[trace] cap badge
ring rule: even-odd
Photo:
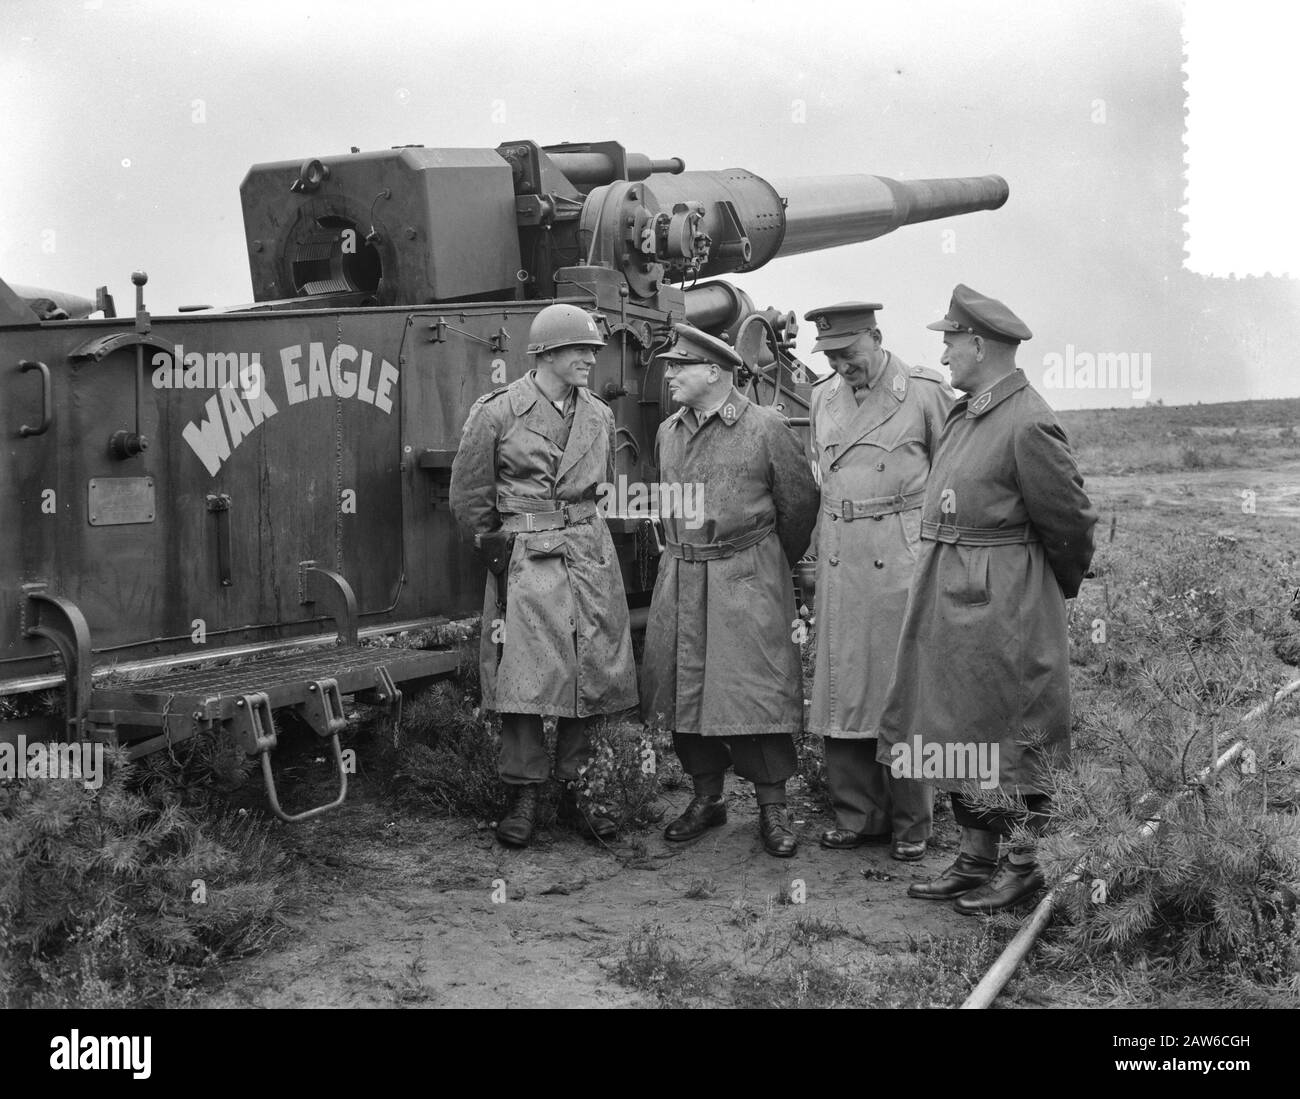
[[[980,414],[989,404],[991,400],[991,392],[985,392],[976,398],[970,406],[971,413]]]
[[[828,331],[832,326],[829,317],[823,314],[818,316],[816,320],[816,324],[819,331]]]

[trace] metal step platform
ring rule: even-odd
[[[358,645],[355,601],[350,586],[337,574],[314,568],[333,597],[340,647],[266,655],[240,662],[170,671],[149,677],[92,686],[90,632],[79,609],[68,600],[39,591],[28,596],[34,609],[28,633],[53,640],[64,663],[68,701],[68,733],[71,739],[90,739],[124,747],[133,760],[213,730],[223,732],[250,756],[259,756],[269,804],[277,817],[286,822],[302,821],[344,803],[348,780],[338,736],[348,724],[342,701],[344,695],[386,707],[395,733],[401,718],[402,696],[398,682],[451,674],[460,665],[458,651]],[[269,758],[278,743],[272,711],[291,706],[322,740],[329,740],[339,780],[339,795],[330,802],[291,816],[281,808]]]
[[[457,652],[374,647],[337,649],[268,657],[235,666],[175,672],[119,685],[92,688],[87,718],[92,737],[125,726],[160,728],[160,734],[123,743],[132,760],[218,727],[249,755],[260,756],[268,800],[275,815],[288,823],[303,820],[340,805],[346,797],[347,777],[337,735],[347,726],[341,696],[349,695],[387,707],[395,730],[401,719],[402,694],[397,682],[452,673],[460,662]],[[280,807],[269,756],[278,744],[272,710],[282,707],[292,707],[321,739],[329,739],[339,780],[339,793],[334,801],[296,815],[286,814]]]

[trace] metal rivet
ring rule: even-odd
[[[874,562],[874,566],[879,569],[883,569],[885,563],[880,559],[876,559]]]

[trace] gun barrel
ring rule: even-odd
[[[901,181],[867,174],[818,177],[801,177],[771,181],[773,189],[785,199],[786,229],[776,256],[781,257],[870,240],[910,224],[999,207],[1005,203],[1010,192],[1006,181],[997,175]]]
[[[672,209],[675,203],[698,201],[707,208],[702,228],[714,243],[709,259],[698,272],[699,278],[755,270],[776,258],[871,240],[909,224],[999,207],[1008,199],[1009,187],[1000,176],[944,178],[902,182],[865,174],[766,180],[744,169],[736,168],[719,171],[698,171],[656,176],[649,186],[664,209]]]

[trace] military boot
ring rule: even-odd
[[[696,838],[701,835],[709,828],[719,826],[726,823],[727,815],[726,805],[721,795],[708,795],[696,794],[681,815],[670,823],[665,830],[665,838],[670,841],[679,842]]]
[[[994,873],[985,883],[957,898],[953,904],[955,910],[964,915],[990,914],[1020,903],[1036,894],[1044,885],[1044,876],[1035,862],[1016,864],[1004,856],[999,862]]]
[[[765,849],[768,853],[777,857],[790,857],[795,854],[797,847],[797,838],[790,823],[786,805],[782,803],[770,803],[759,806],[759,825],[760,835]]]
[[[993,861],[972,854],[961,852],[953,863],[936,878],[922,882],[914,882],[908,887],[907,895],[914,898],[948,900],[960,897],[985,885],[994,875],[997,864]]]
[[[538,802],[539,784],[513,785],[513,801],[510,809],[497,825],[495,834],[502,843],[520,847],[526,846],[530,842],[536,819]]]
[[[615,821],[594,811],[585,811],[579,803],[575,786],[571,783],[565,783],[557,811],[558,819],[575,827],[579,832],[598,840],[604,840],[614,837],[618,831],[618,826]]]

